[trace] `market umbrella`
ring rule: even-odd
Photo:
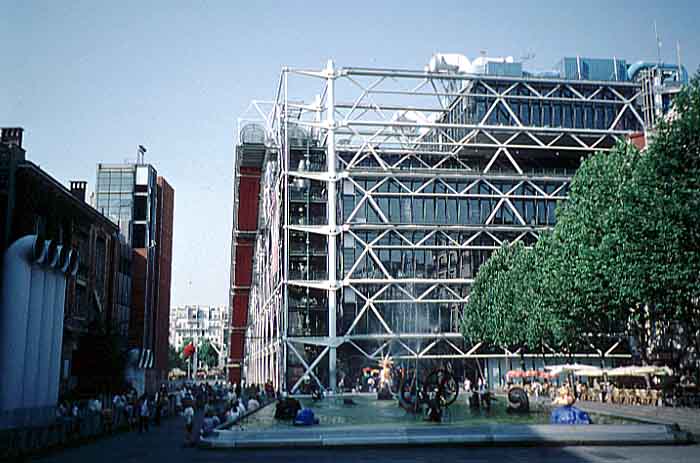
[[[607,375],[613,377],[625,376],[636,377],[641,377],[649,375],[654,376],[668,376],[672,375],[672,370],[666,366],[659,367],[655,366],[628,366],[626,367],[620,367],[609,370],[606,370]]]

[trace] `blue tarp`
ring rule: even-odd
[[[590,416],[584,411],[572,406],[562,406],[553,410],[550,417],[550,424],[591,424]]]

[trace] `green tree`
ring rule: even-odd
[[[175,368],[178,368],[186,372],[187,368],[185,362],[182,356],[182,350],[178,351],[176,348],[169,344],[168,351],[168,368],[171,370]]]
[[[687,87],[674,98],[670,120],[661,121],[648,148],[641,155],[635,165],[635,174],[623,199],[624,206],[621,211],[622,234],[625,247],[614,267],[616,277],[621,283],[621,298],[631,307],[632,333],[639,341],[642,355],[646,355],[656,346],[648,328],[650,320],[655,323],[655,328],[666,329],[682,352],[688,352],[696,357],[700,349],[700,236],[700,124],[700,80],[696,75]]]
[[[210,368],[218,366],[218,355],[208,339],[204,339],[200,341],[198,348],[197,357],[199,362],[205,364]]]
[[[568,201],[557,210],[557,223],[552,232],[542,236],[531,251],[514,246],[500,249],[482,266],[470,293],[470,299],[464,311],[462,330],[466,338],[485,340],[499,345],[524,344],[533,349],[549,341],[567,352],[587,343],[592,333],[624,334],[635,341],[645,361],[658,343],[660,331],[681,351],[697,356],[700,351],[700,123],[700,80],[696,77],[675,99],[671,120],[661,122],[648,148],[642,154],[630,143],[620,143],[612,151],[593,154],[583,161],[571,183]]]

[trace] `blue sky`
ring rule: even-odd
[[[700,63],[700,1],[647,2],[643,1],[532,2],[402,1],[303,2],[227,1],[0,1],[0,126],[24,126],[27,156],[64,183],[72,179],[84,179],[94,186],[97,162],[115,163],[134,158],[138,143],[148,147],[147,158],[176,190],[172,304],[225,304],[227,300],[230,246],[232,159],[236,121],[252,99],[271,99],[282,65],[321,68],[330,57],[340,66],[422,68],[434,52],[462,53],[473,59],[484,49],[490,56],[536,54],[528,67],[549,68],[563,56],[618,57],[633,61],[657,57],[652,23],[656,19],[663,44],[662,57],[675,63],[675,42],[680,41],[683,64],[693,73]]]

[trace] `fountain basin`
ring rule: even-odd
[[[221,426],[210,436],[201,440],[200,446],[212,448],[251,448],[422,445],[613,445],[666,445],[691,442],[691,436],[674,426],[646,423],[611,416],[591,415],[595,425],[551,425],[547,408],[524,415],[506,413],[504,400],[497,401],[491,411],[473,411],[462,401],[452,404],[441,424],[426,422],[421,415],[416,416],[401,409],[395,401],[378,401],[372,396],[352,396],[355,406],[343,405],[343,397],[328,398],[318,402],[302,399],[302,405],[313,409],[321,424],[310,427],[294,427],[291,422],[274,420],[274,404],[263,408],[230,427]]]

